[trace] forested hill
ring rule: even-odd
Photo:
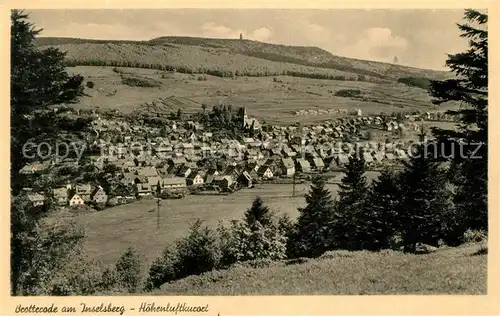
[[[68,53],[67,58],[77,65],[88,65],[93,62],[97,65],[104,64],[112,64],[138,67],[152,68],[168,68],[184,69],[188,72],[202,72],[206,70],[232,73],[238,75],[273,75],[286,73],[291,74],[308,76],[316,73],[320,78],[342,76],[353,77],[357,80],[373,78],[365,81],[388,80],[396,80],[403,77],[418,77],[432,79],[442,79],[451,75],[446,72],[422,69],[385,63],[336,56],[318,47],[290,46],[266,43],[248,40],[187,37],[160,37],[145,41],[131,41],[97,40],[72,38],[40,37],[36,40],[39,46],[55,46]]]

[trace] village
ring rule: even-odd
[[[338,178],[355,147],[359,147],[369,170],[377,170],[386,165],[396,166],[407,158],[407,149],[415,140],[401,138],[409,133],[418,134],[421,128],[420,121],[452,121],[453,117],[438,112],[392,116],[364,116],[359,109],[349,113],[343,110],[337,111],[345,116],[312,126],[293,125],[289,126],[264,125],[254,118],[249,117],[244,107],[242,111],[240,137],[236,139],[218,135],[205,129],[203,125],[192,120],[169,120],[161,127],[144,124],[132,124],[120,118],[105,118],[94,111],[90,112],[92,130],[86,138],[91,154],[84,161],[68,158],[57,164],[50,160],[28,164],[19,172],[23,174],[34,174],[57,168],[84,168],[85,163],[93,169],[89,172],[100,175],[87,177],[94,180],[83,183],[68,179],[65,184],[49,192],[36,192],[29,188],[25,189],[29,200],[36,206],[41,206],[48,197],[52,197],[58,206],[73,208],[88,204],[100,209],[147,198],[182,198],[189,194],[230,194],[242,188],[250,188],[259,183],[295,183],[310,179],[312,174],[322,173],[327,177],[332,174]],[[372,131],[377,131],[391,137],[374,139]],[[77,115],[84,115],[78,110]]]

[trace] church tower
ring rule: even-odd
[[[248,119],[248,116],[246,106],[244,106],[243,109],[243,119],[246,120]]]
[[[243,40],[243,37],[241,32],[240,35],[240,40]]]
[[[246,106],[244,106],[241,110],[241,114],[242,128],[245,128],[247,124],[248,118],[247,109],[246,111]]]

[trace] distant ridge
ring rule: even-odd
[[[337,56],[321,48],[310,46],[293,46],[265,43],[251,40],[190,37],[166,36],[144,41],[112,40],[101,40],[61,37],[39,37],[36,41],[39,46],[58,46],[63,50],[68,51],[69,58],[78,60],[84,57],[77,56],[77,51],[70,45],[77,45],[81,48],[87,48],[86,53],[90,52],[89,45],[94,45],[92,51],[100,51],[112,44],[116,45],[113,49],[123,49],[125,44],[130,51],[139,50],[140,46],[147,46],[151,49],[157,47],[164,50],[169,47],[179,50],[179,48],[198,47],[197,53],[206,49],[213,49],[209,53],[226,54],[231,53],[270,61],[324,69],[330,69],[363,76],[369,76],[374,78],[394,80],[406,76],[413,76],[431,79],[443,79],[450,76],[449,72],[431,70],[373,61],[369,61]],[[126,51],[119,53],[125,55]],[[165,50],[162,54],[168,54]],[[97,53],[95,58],[99,58]],[[130,58],[134,58],[131,53]],[[149,54],[157,54],[153,52]]]

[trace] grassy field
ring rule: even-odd
[[[478,244],[471,244],[456,248],[443,248],[434,253],[425,255],[414,255],[397,252],[380,253],[361,251],[357,252],[337,251],[325,253],[325,258],[312,259],[300,264],[286,264],[286,262],[278,262],[264,268],[254,268],[246,266],[234,267],[228,270],[211,272],[198,276],[193,276],[164,285],[152,295],[323,295],[428,294],[487,294],[487,255],[474,255],[482,247]]]
[[[141,200],[137,202],[107,209],[103,211],[84,214],[75,217],[76,223],[84,227],[87,235],[84,246],[87,253],[92,257],[100,260],[108,264],[113,264],[129,246],[136,248],[144,257],[147,265],[158,256],[167,244],[174,242],[177,238],[185,236],[191,223],[198,218],[204,220],[209,227],[216,227],[219,220],[226,222],[235,219],[241,219],[245,210],[248,209],[256,196],[261,196],[267,205],[279,213],[287,213],[294,219],[298,214],[297,208],[305,205],[303,194],[309,190],[309,184],[296,184],[296,197],[292,197],[292,184],[264,184],[252,189],[243,189],[233,194],[222,196],[190,195],[183,199],[173,200],[163,200],[160,209],[160,229],[157,229],[156,200]],[[335,183],[328,185],[333,197],[335,197],[338,187]],[[370,172],[367,176],[371,179],[376,178],[377,172]]]
[[[298,197],[292,198],[292,185],[266,185],[253,189],[244,189],[234,194],[225,196],[211,196],[191,195],[179,200],[163,200],[160,210],[160,229],[157,229],[156,204],[155,200],[143,200],[130,204],[107,209],[103,211],[76,216],[76,223],[84,226],[87,236],[85,243],[85,250],[93,257],[101,260],[105,263],[113,264],[129,246],[135,247],[145,258],[145,262],[149,263],[156,258],[168,243],[172,243],[178,238],[187,234],[190,224],[199,218],[205,221],[208,226],[215,228],[219,220],[228,221],[234,219],[241,219],[245,210],[250,207],[253,200],[256,196],[261,196],[267,205],[281,213],[288,213],[294,219],[298,214],[297,208],[304,205],[304,197]],[[298,196],[306,190],[306,185],[297,185],[296,191]],[[330,189],[334,192],[337,187],[332,185]]]
[[[114,72],[112,67],[77,66],[68,68],[70,72],[82,74],[87,81],[92,81],[95,85],[93,89],[85,88],[85,95],[75,107],[86,108],[115,109],[127,114],[138,109],[148,112],[156,111],[163,113],[173,112],[180,108],[186,113],[193,113],[201,110],[202,103],[210,107],[217,104],[246,105],[249,115],[268,122],[288,124],[295,122],[312,123],[336,117],[340,114],[331,113],[318,115],[294,115],[298,110],[345,109],[352,111],[359,108],[366,114],[375,114],[417,110],[424,111],[434,110],[429,97],[425,90],[398,83],[377,83],[299,78],[287,76],[277,76],[275,81],[270,77],[237,77],[233,79],[204,75],[205,80],[197,80],[201,76],[135,68],[120,68],[120,71],[160,82],[160,87],[132,87],[123,83],[120,73]],[[343,89],[359,89],[366,100],[334,96],[336,92]]]

